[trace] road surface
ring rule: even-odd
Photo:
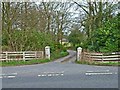
[[[76,58],[76,52],[74,51],[69,50],[69,55],[63,58],[56,60],[53,62],[51,62],[43,64],[31,65],[21,66],[3,67],[2,70],[2,74],[0,77],[1,80],[2,78],[2,88],[118,88],[118,67],[100,66],[89,65],[85,65],[75,64],[74,61]]]

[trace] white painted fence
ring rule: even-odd
[[[7,52],[1,52],[0,55],[0,61],[4,61],[17,60],[25,60],[38,59],[43,59],[44,57],[44,52],[42,51],[25,51],[21,52],[23,51],[19,52],[11,52],[5,51]]]
[[[108,53],[93,53],[83,52],[82,55],[82,60],[87,60],[92,61],[90,60],[95,61],[120,61],[120,52]]]

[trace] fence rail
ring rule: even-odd
[[[86,60],[89,61],[87,60],[92,61],[120,61],[120,52],[110,53],[94,53],[82,52],[82,60]]]
[[[0,55],[0,61],[4,61],[17,60],[25,60],[38,59],[43,59],[44,58],[44,54],[43,51],[30,51],[16,52],[9,52],[5,51],[7,52],[1,52]]]

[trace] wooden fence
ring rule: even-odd
[[[22,52],[1,52],[0,55],[0,61],[4,61],[17,60],[25,60],[38,59],[43,59],[44,58],[44,54],[43,51],[22,51],[24,52],[20,51]]]
[[[120,61],[120,52],[108,53],[94,53],[82,52],[82,60],[91,61]]]

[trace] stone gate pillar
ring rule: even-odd
[[[50,60],[50,46],[46,46],[45,49],[45,58]]]
[[[79,47],[77,49],[77,61],[80,61],[82,56],[81,57],[82,53],[82,49],[83,48]]]

